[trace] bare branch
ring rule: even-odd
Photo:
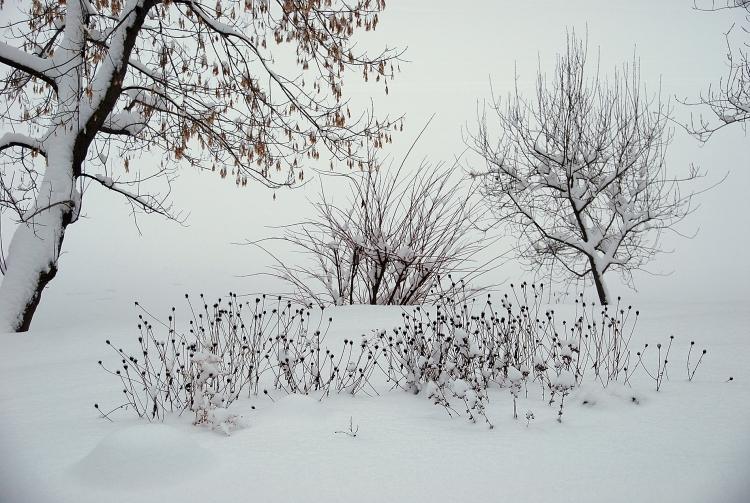
[[[123,196],[147,213],[156,213],[166,218],[180,222],[182,221],[179,216],[172,214],[171,209],[171,205],[167,205],[168,196],[159,197],[149,194],[140,194],[132,193],[110,178],[103,175],[91,175],[83,173],[81,177],[95,181],[102,186]]]
[[[743,0],[730,0],[718,3],[714,0],[709,4],[695,0],[694,9],[706,12],[729,10],[738,11],[744,19],[744,24],[738,30],[734,23],[725,34],[727,73],[717,83],[709,85],[695,100],[681,99],[682,103],[689,106],[707,108],[714,115],[710,120],[701,114],[697,116],[691,115],[690,124],[681,124],[687,131],[701,141],[706,142],[718,131],[728,126],[739,126],[745,130],[750,117],[750,60],[748,53],[749,42],[747,36],[750,31],[750,2]],[[743,37],[743,41],[735,42],[736,37]]]

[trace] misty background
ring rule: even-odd
[[[567,29],[588,35],[591,69],[599,52],[602,75],[611,74],[615,67],[639,57],[642,82],[654,93],[661,85],[662,97],[692,100],[726,73],[724,33],[739,19],[737,11],[697,12],[691,0],[633,0],[618,2],[589,0],[449,2],[445,0],[392,0],[380,19],[376,32],[361,38],[362,45],[374,50],[385,44],[407,49],[387,97],[381,85],[366,85],[357,75],[345,82],[344,95],[352,97],[353,109],[373,103],[379,115],[405,116],[404,130],[379,154],[398,162],[431,116],[436,115],[409,158],[415,168],[422,158],[451,163],[459,155],[463,166],[479,165],[479,160],[466,151],[464,136],[476,129],[476,116],[493,92],[504,97],[512,88],[517,73],[519,89],[528,96],[533,92],[538,67],[551,74],[557,53],[564,50]],[[129,299],[159,308],[180,303],[184,293],[205,292],[210,298],[231,290],[242,294],[285,289],[276,279],[256,274],[266,272],[272,260],[256,247],[235,244],[280,234],[271,227],[292,223],[310,215],[310,199],[317,197],[321,182],[331,194],[344,188],[340,179],[318,175],[300,189],[272,191],[252,181],[244,188],[235,187],[234,180],[185,166],[172,188],[175,208],[189,214],[184,226],[153,215],[139,215],[136,225],[126,200],[93,185],[85,194],[81,219],[67,231],[58,274],[45,293],[32,328],[45,328],[132,316]],[[636,292],[621,286],[616,272],[608,275],[610,290],[636,305],[664,301],[701,302],[750,301],[750,266],[747,255],[750,214],[750,142],[740,126],[723,128],[704,146],[676,125],[667,156],[668,168],[673,174],[685,173],[693,162],[708,174],[695,188],[706,188],[728,175],[724,182],[698,198],[699,208],[678,227],[680,232],[697,235],[692,240],[666,234],[661,244],[672,253],[662,254],[647,267],[651,273],[635,272]],[[515,262],[507,262],[486,276],[486,283],[506,283],[532,277]],[[685,123],[692,114],[711,111],[674,102],[674,120]],[[142,159],[131,160],[131,169],[160,160],[160,154],[144,152]],[[489,257],[505,253],[514,241],[502,240],[486,251]],[[2,228],[5,247],[9,241],[10,226],[5,222]],[[296,255],[280,251],[284,260],[297,260]]]

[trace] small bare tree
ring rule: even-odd
[[[450,276],[467,284],[487,270],[488,262],[480,263],[472,259],[487,245],[482,233],[477,228],[479,202],[475,196],[476,186],[464,187],[465,181],[456,177],[455,170],[423,163],[414,173],[405,174],[402,167],[392,171],[377,169],[347,175],[349,190],[349,204],[338,206],[322,192],[320,201],[314,205],[318,213],[312,218],[285,228],[285,234],[279,239],[304,252],[310,259],[310,265],[292,265],[277,259],[273,274],[292,284],[298,295],[307,303],[313,299],[320,304],[357,304],[404,305],[428,302],[436,292],[441,279]]]
[[[342,92],[343,79],[353,71],[388,87],[397,53],[389,49],[372,56],[356,48],[351,36],[357,31],[376,29],[384,0],[247,0],[240,2],[185,0],[27,0],[20,13],[4,11],[5,26],[1,26],[0,65],[9,70],[0,81],[1,117],[5,134],[0,137],[0,208],[18,222],[6,259],[0,260],[4,278],[0,290],[0,330],[23,331],[28,328],[45,286],[55,276],[66,227],[79,218],[84,190],[91,184],[125,197],[135,209],[175,217],[168,203],[169,183],[179,162],[216,172],[241,186],[253,179],[270,186],[288,185],[303,177],[302,165],[325,156],[359,167],[366,160],[360,147],[378,147],[389,141],[389,121],[379,121],[369,112],[353,115]],[[165,154],[160,166],[130,162],[141,152],[152,149]],[[167,181],[158,190],[142,185],[148,181]]]
[[[711,0],[710,4],[696,1],[694,5],[697,10],[706,11],[732,11],[742,18],[742,24],[738,27],[736,23],[725,33],[727,73],[716,85],[710,85],[706,91],[701,93],[697,101],[691,102],[684,100],[685,104],[697,106],[708,106],[715,117],[714,121],[701,116],[691,118],[691,123],[686,126],[687,130],[699,139],[705,142],[718,130],[728,125],[739,124],[745,131],[747,122],[750,121],[750,60],[748,56],[750,25],[750,0],[722,0],[721,4]],[[738,34],[745,39],[738,44],[733,42],[733,35]]]
[[[481,181],[482,192],[498,218],[507,220],[519,241],[516,253],[535,270],[543,269],[560,278],[592,280],[602,305],[610,301],[604,274],[617,269],[631,285],[632,271],[641,268],[659,251],[659,239],[663,231],[671,229],[691,211],[692,194],[684,195],[679,191],[682,183],[699,175],[693,168],[684,180],[668,177],[665,165],[665,152],[671,136],[667,127],[669,110],[658,95],[647,97],[640,81],[637,63],[614,73],[611,79],[600,79],[597,62],[593,70],[587,67],[587,44],[573,35],[568,37],[566,53],[558,56],[555,71],[550,80],[539,70],[534,99],[528,101],[516,89],[504,104],[494,97],[490,107],[499,135],[491,133],[486,109],[480,118],[478,132],[470,137],[470,143],[486,162],[486,169],[473,172]]]

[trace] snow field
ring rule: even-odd
[[[512,398],[507,389],[492,389],[486,413],[496,427],[469,423],[465,417],[452,418],[424,397],[397,390],[381,390],[381,396],[287,396],[279,392],[234,403],[233,410],[244,415],[248,426],[227,435],[191,424],[192,414],[167,418],[165,424],[150,424],[120,410],[112,415],[113,423],[99,417],[92,403],[118,405],[118,383],[100,369],[95,362],[108,354],[103,338],[124,343],[137,337],[135,329],[123,323],[89,328],[34,331],[33,337],[1,336],[4,349],[0,369],[0,425],[0,449],[5,455],[0,466],[0,500],[9,502],[252,501],[497,501],[617,501],[746,502],[750,487],[746,476],[750,458],[750,432],[746,419],[750,410],[747,328],[750,317],[743,308],[726,304],[685,306],[645,305],[631,349],[646,341],[666,340],[671,332],[675,335],[668,380],[657,394],[652,381],[642,374],[632,388],[585,385],[567,397],[562,424],[556,423],[557,409],[542,402],[540,386],[531,383],[519,394],[519,420],[512,419]],[[401,308],[355,306],[332,309],[333,323],[329,343],[378,327],[388,328],[400,322]],[[683,359],[691,339],[709,351],[693,382],[687,383]],[[357,430],[356,438],[346,434],[350,420]],[[535,418],[526,426],[525,411],[532,410]]]

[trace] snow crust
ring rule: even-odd
[[[72,468],[73,474],[84,484],[127,490],[134,486],[138,487],[169,484],[179,482],[204,470],[209,466],[210,453],[198,445],[190,433],[165,424],[138,424],[113,432],[100,441],[95,448]]]

